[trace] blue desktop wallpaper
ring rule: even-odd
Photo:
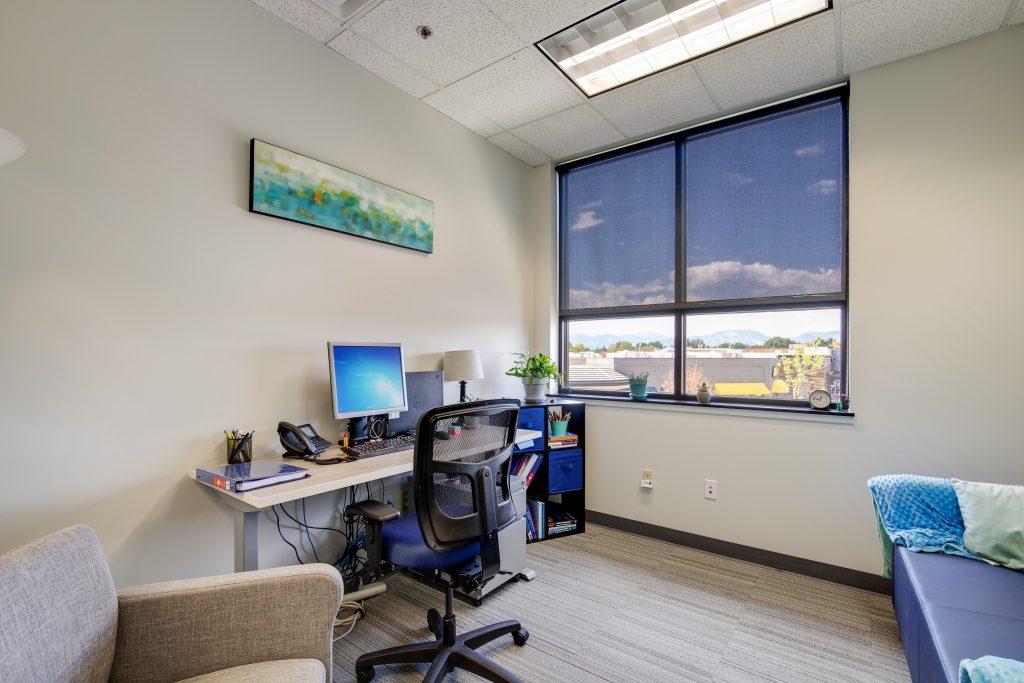
[[[377,410],[384,412],[402,407],[405,402],[404,380],[400,348],[384,346],[333,346],[332,359],[335,375],[336,406],[339,412],[344,413]]]

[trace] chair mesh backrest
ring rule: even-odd
[[[418,483],[429,489],[420,501],[419,491],[416,503],[422,526],[427,522],[440,545],[472,540],[487,526],[482,520],[489,519],[499,524],[504,523],[510,500],[508,469],[518,415],[518,404],[510,401],[484,401],[435,409],[423,415],[418,431],[416,462]],[[479,481],[486,481],[493,487],[495,510],[480,509],[491,498],[476,490]],[[480,476],[485,467],[491,470],[486,476]],[[424,531],[425,538],[431,546],[429,534]]]

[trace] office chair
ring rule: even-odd
[[[345,514],[365,519],[368,563],[383,562],[421,572],[431,572],[445,587],[445,615],[432,608],[427,613],[427,625],[435,637],[435,641],[399,646],[359,656],[356,663],[357,681],[364,683],[373,680],[375,665],[431,662],[423,682],[436,682],[458,667],[495,682],[522,683],[520,678],[475,651],[478,647],[509,633],[517,645],[524,646],[529,634],[517,620],[505,621],[458,635],[453,604],[455,587],[472,592],[500,572],[498,531],[514,521],[516,514],[509,487],[509,465],[518,418],[518,400],[489,400],[434,408],[424,413],[418,424],[414,456],[414,513],[401,516],[396,510],[377,501],[364,501],[347,506]]]

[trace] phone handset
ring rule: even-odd
[[[278,432],[282,446],[287,450],[283,457],[301,459],[316,454],[317,451],[309,437],[303,433],[301,429],[290,423],[282,421],[278,426]]]

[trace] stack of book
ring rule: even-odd
[[[578,446],[578,435],[571,433],[566,433],[565,435],[548,437],[548,444],[550,449],[567,448]]]
[[[547,519],[547,535],[551,536],[576,530],[577,526],[577,521],[575,517],[567,512],[553,512]]]
[[[512,471],[512,475],[523,478],[524,482],[524,487],[529,487],[540,467],[543,456],[543,453],[524,453],[516,456],[511,465]]]

